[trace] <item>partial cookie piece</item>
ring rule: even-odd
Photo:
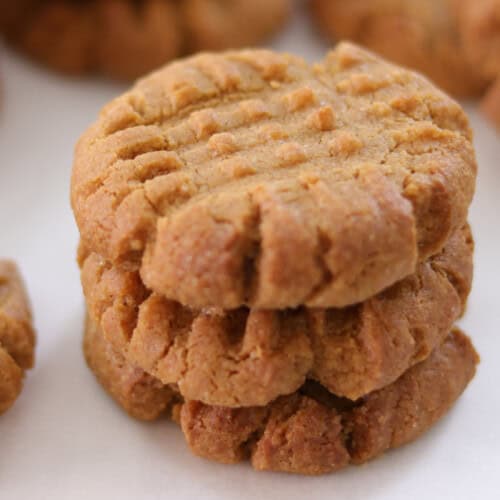
[[[231,463],[250,458],[256,470],[271,470],[307,474],[320,474],[335,471],[351,463],[359,464],[372,459],[388,450],[405,444],[417,438],[446,413],[463,391],[473,376],[479,359],[469,339],[456,329],[429,358],[408,371],[394,383],[355,402],[340,399],[318,385],[308,383],[298,393],[282,397],[264,407],[242,408],[227,408],[207,405],[194,401],[188,401],[173,409],[173,419],[179,420],[184,434],[193,453],[203,457],[225,463]],[[101,332],[87,330],[87,356],[102,360],[101,367],[91,364],[102,384],[124,409],[140,408],[141,401],[156,400],[159,395],[158,381],[124,364],[124,360],[96,337]],[[120,380],[128,380],[131,369],[142,382],[139,396]],[[170,393],[165,393],[164,406],[171,403]]]
[[[11,43],[38,61],[56,70],[75,75],[98,72],[119,79],[134,79],[189,51],[224,49],[255,44],[271,34],[281,26],[289,12],[289,0],[241,0],[226,2],[211,0],[91,0],[82,3],[69,0],[24,0],[20,3],[3,1],[18,6],[2,6],[0,1],[0,8],[6,9],[4,22],[0,22],[0,30]]]
[[[0,415],[9,409],[17,398],[21,391],[22,387],[23,371],[4,348],[0,346]]]
[[[471,287],[473,242],[470,229],[466,226],[454,234],[441,253],[418,266],[418,272],[361,304],[345,309],[305,309],[278,311],[266,311],[242,308],[232,311],[212,309],[197,311],[168,300],[144,287],[137,272],[127,271],[112,266],[96,254],[81,252],[82,282],[90,314],[98,323],[113,346],[130,361],[166,384],[176,384],[184,398],[222,406],[263,406],[279,396],[297,391],[307,377],[316,379],[335,394],[355,399],[392,382],[412,365],[426,358],[435,347],[440,344],[462,312]]]
[[[33,367],[34,361],[35,334],[32,325],[32,319],[28,300],[21,277],[14,263],[9,261],[0,260],[0,415],[11,407],[21,390],[24,371]]]
[[[467,56],[468,41],[462,39],[458,28],[454,4],[455,0],[311,0],[311,7],[315,18],[327,36],[337,40],[348,39],[361,44],[399,64],[413,68],[427,75],[438,85],[454,95],[461,96],[478,96],[484,89],[487,82]],[[471,0],[469,4],[477,4],[476,0]]]
[[[133,89],[104,108],[98,121],[85,133],[77,146],[72,179],[72,204],[84,246],[116,264],[139,270],[147,287],[168,298],[196,308],[209,307],[232,309],[245,305],[276,310],[305,304],[312,307],[342,307],[365,300],[415,271],[417,263],[440,251],[452,233],[464,224],[474,189],[476,166],[467,118],[459,106],[420,76],[394,66],[350,44],[342,44],[313,68],[297,57],[264,51],[246,51],[201,55],[169,65],[138,83]]]

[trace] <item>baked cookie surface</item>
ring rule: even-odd
[[[82,255],[82,283],[90,316],[95,320],[112,346],[130,362],[166,384],[175,384],[184,398],[222,406],[263,406],[281,395],[293,393],[309,378],[316,379],[331,392],[355,400],[394,381],[412,365],[426,358],[435,347],[440,344],[462,312],[471,287],[473,242],[469,230],[466,226],[452,236],[442,252],[419,265],[416,273],[361,304],[345,309],[300,309],[281,311],[259,310],[243,308],[231,311],[216,309],[195,310],[166,299],[144,288],[138,273],[113,267],[96,254]]]
[[[0,415],[10,408],[21,391],[24,372],[33,367],[34,359],[35,336],[33,328],[30,309],[23,283],[15,264],[9,261],[0,260]]]
[[[467,56],[468,42],[462,38],[458,25],[455,4],[457,0],[311,0],[311,8],[315,18],[325,34],[330,38],[339,40],[348,39],[361,44],[399,64],[411,67],[425,74],[446,91],[458,96],[477,96],[485,89],[486,81],[472,61]],[[475,0],[471,0],[470,4],[476,4]]]
[[[0,29],[12,44],[43,64],[63,72],[77,75],[96,72],[120,79],[133,79],[181,55],[201,50],[218,50],[256,44],[279,28],[287,17],[290,9],[289,0],[233,0],[229,2],[209,0],[90,0],[83,2],[71,0],[25,0],[13,2],[3,0],[1,8],[5,10]]]
[[[130,91],[105,107],[98,121],[85,133],[77,145],[72,178],[72,204],[84,246],[113,263],[139,270],[148,288],[168,298],[198,308],[213,306],[231,310],[242,305],[273,309],[306,305],[316,307],[341,307],[360,302],[415,271],[417,263],[440,251],[451,234],[463,225],[474,189],[476,166],[467,119],[461,107],[420,76],[394,66],[350,44],[341,44],[320,63],[310,66],[297,57],[265,51],[248,51],[201,55],[171,64],[142,80]]]
[[[428,359],[414,366],[392,384],[363,398],[355,403],[338,398],[316,383],[306,383],[297,393],[282,397],[264,407],[242,408],[227,408],[178,399],[172,408],[172,393],[168,389],[163,395],[163,403],[153,407],[167,409],[180,425],[191,450],[199,456],[224,463],[233,463],[249,458],[256,470],[269,470],[308,474],[320,474],[335,471],[351,463],[358,464],[371,460],[389,449],[403,445],[417,438],[446,413],[463,391],[473,376],[479,359],[469,339],[457,329],[447,336],[442,345],[435,349]],[[87,327],[85,344],[87,357],[99,361],[90,365],[100,382],[127,411],[143,405],[143,401],[154,401],[159,395],[157,381],[143,373],[143,384],[139,392],[130,389],[130,384],[119,382],[123,379],[129,380],[131,371],[138,370],[126,365],[124,358],[109,347],[105,348],[105,357],[98,352],[106,345],[92,337],[101,334],[90,322]],[[135,380],[142,376],[136,371]]]

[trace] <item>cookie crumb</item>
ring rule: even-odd
[[[284,102],[290,112],[294,112],[305,108],[315,103],[315,94],[310,88],[306,87],[301,87],[284,96],[283,99]]]
[[[348,155],[352,154],[361,149],[363,145],[362,141],[353,134],[349,132],[341,131],[329,144],[329,151],[332,156]]]
[[[233,153],[239,150],[234,134],[230,133],[221,133],[213,135],[208,142],[208,146],[216,156],[220,156]]]
[[[203,139],[215,133],[218,129],[218,123],[214,111],[209,109],[202,110],[192,113],[189,119],[189,122],[192,128],[196,135],[197,139]]]
[[[280,166],[289,166],[297,164],[305,161],[307,157],[303,148],[299,143],[294,142],[290,142],[279,146],[276,152],[276,156],[280,159]]]
[[[264,140],[270,139],[275,140],[279,140],[288,138],[289,134],[285,130],[283,126],[277,123],[269,123],[264,125],[259,129],[259,133],[260,137]]]
[[[253,99],[249,100],[243,101],[238,105],[250,122],[256,122],[263,119],[270,117],[271,113],[265,103],[260,99]]]
[[[335,129],[335,114],[331,106],[324,106],[312,112],[308,119],[308,124],[314,127],[320,131],[329,131]]]

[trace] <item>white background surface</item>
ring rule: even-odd
[[[0,254],[18,259],[32,297],[38,335],[37,364],[26,380],[24,392],[12,410],[0,418],[0,500],[49,499],[244,499],[248,498],[297,499],[500,499],[500,308],[499,291],[500,269],[500,137],[477,116],[472,105],[468,106],[475,131],[480,172],[476,197],[470,215],[477,244],[474,288],[463,325],[472,336],[483,359],[477,376],[452,412],[417,442],[366,465],[317,478],[254,472],[248,464],[221,466],[190,455],[179,428],[166,420],[147,425],[129,419],[102,391],[84,364],[80,346],[83,322],[83,301],[74,257],[78,238],[69,205],[69,181],[73,146],[80,133],[94,120],[100,107],[122,90],[120,86],[98,81],[72,81],[49,73],[3,51],[3,108],[0,113]],[[327,46],[315,37],[306,19],[296,15],[291,27],[276,40],[273,47],[298,53],[311,60],[320,59]]]

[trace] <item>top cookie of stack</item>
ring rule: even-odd
[[[391,65],[350,44],[341,44],[320,63],[310,66],[297,57],[262,50],[199,55],[170,65],[138,82],[130,91],[106,106],[97,122],[84,134],[77,147],[72,179],[72,204],[85,249],[126,270],[138,271],[147,289],[193,308],[217,307],[227,309],[247,306],[280,310],[305,305],[313,307],[343,307],[365,300],[416,271],[418,263],[440,252],[452,234],[464,225],[475,185],[476,166],[467,119],[460,106],[417,74]]]

